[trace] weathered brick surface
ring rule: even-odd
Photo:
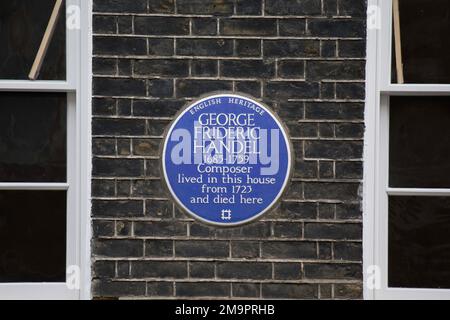
[[[92,195],[93,241],[93,297],[202,298],[260,298],[357,299],[362,297],[362,255],[361,194],[363,135],[364,130],[365,0],[94,0],[94,31],[93,168]],[[162,188],[159,160],[163,132],[175,114],[185,103],[205,93],[218,90],[229,90],[247,93],[265,102],[275,110],[289,128],[296,156],[294,177],[285,196],[277,209],[263,217],[261,221],[236,229],[215,229],[196,222],[176,208]]]

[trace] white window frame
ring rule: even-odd
[[[0,283],[0,299],[91,299],[90,285],[91,281],[90,246],[91,230],[90,226],[91,142],[91,95],[92,33],[91,26],[92,0],[66,0],[66,9],[75,6],[79,7],[80,29],[67,29],[66,40],[66,80],[58,81],[0,80],[0,91],[35,92],[67,92],[67,183],[0,183],[0,190],[67,190],[67,234],[66,261],[67,266],[78,266],[80,271],[80,289],[71,289],[64,283]]]
[[[450,189],[390,188],[388,184],[389,148],[389,96],[450,96],[450,85],[442,84],[391,84],[392,16],[392,0],[368,0],[368,18],[370,22],[378,21],[379,25],[369,25],[367,32],[366,102],[365,121],[366,125],[364,159],[363,218],[364,293],[365,299],[450,299],[450,289],[428,289],[388,288],[388,199],[389,195],[406,196],[450,196]]]

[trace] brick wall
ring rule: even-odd
[[[365,0],[94,0],[93,167],[93,297],[149,297],[280,298],[345,299],[362,297],[362,255],[361,192],[363,137],[365,46]],[[244,227],[232,229],[215,229],[195,222],[176,208],[162,189],[159,166],[159,148],[164,130],[174,115],[188,101],[209,91],[229,90],[247,93],[265,102],[277,112],[289,128],[296,154],[295,173],[288,191],[278,209],[256,222]]]

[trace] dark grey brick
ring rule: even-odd
[[[225,77],[242,78],[267,78],[275,76],[275,65],[273,61],[257,60],[225,60],[221,62],[221,75]]]
[[[231,293],[231,283],[209,282],[176,282],[176,296],[179,297],[229,297]]]
[[[361,284],[336,284],[335,286],[334,293],[334,297],[337,299],[362,299],[363,297],[363,288]]]
[[[94,78],[93,83],[93,95],[116,96],[146,96],[146,87],[145,80],[131,79],[124,79],[102,78]]]
[[[301,270],[302,268],[300,263],[275,263],[274,266],[274,279],[279,280],[297,280],[301,279],[302,275],[302,271]]]
[[[262,254],[263,258],[276,258],[299,259],[312,259],[317,258],[317,251],[316,244],[312,242],[301,242],[272,241],[270,242],[263,242],[262,247]]]
[[[214,278],[215,274],[215,263],[213,262],[190,262],[189,265],[189,276],[192,278],[200,278],[205,279],[210,278]]]
[[[218,65],[217,61],[213,60],[193,60],[191,63],[191,72],[193,76],[206,77],[213,77],[217,76],[218,72]]]
[[[301,1],[295,0],[266,0],[265,12],[270,15],[319,15],[321,12],[321,1],[317,0],[305,0]]]
[[[134,66],[134,73],[138,75],[153,76],[162,76],[183,77],[188,75],[189,71],[189,60],[169,59],[146,59],[144,60],[136,60]]]
[[[305,156],[308,158],[335,159],[358,159],[362,158],[363,146],[362,142],[358,141],[309,141],[305,143]]]
[[[233,44],[232,40],[226,39],[209,39],[177,39],[177,46],[176,50],[178,55],[189,56],[231,56],[233,53]]]
[[[337,83],[336,86],[336,95],[338,99],[350,99],[363,100],[365,97],[365,83]]]
[[[174,292],[173,287],[173,283],[171,282],[147,282],[147,296],[156,297],[168,297],[173,296]]]
[[[340,120],[360,120],[364,119],[364,105],[357,103],[339,103],[327,102],[309,103],[309,102],[305,104],[306,108],[306,119],[329,120],[333,119]]]
[[[187,262],[161,261],[131,261],[131,276],[134,278],[155,278],[153,277],[162,278],[183,278],[187,277]]]
[[[201,14],[224,15],[232,15],[234,8],[234,0],[177,0],[177,5],[178,13],[185,14],[192,14],[197,15]]]
[[[106,261],[102,260],[100,261],[95,261],[93,264],[93,278],[111,278],[115,276],[115,262],[113,261]]]
[[[92,223],[93,236],[98,237],[110,237],[114,236],[115,229],[114,225],[114,221],[96,220],[95,219]]]
[[[116,281],[98,280],[94,280],[92,284],[92,291],[95,296],[108,297],[126,297],[141,296],[145,295],[146,287],[146,282],[130,281]]]
[[[110,197],[115,195],[115,182],[113,181],[100,179],[98,180],[92,180],[92,185],[91,183],[92,189],[92,196],[95,197]]]
[[[212,35],[216,35],[217,33],[217,19],[215,18],[211,18],[207,17],[209,18],[194,18],[190,21],[192,21],[192,33],[195,35],[203,35],[203,36],[207,35],[211,36]]]
[[[302,235],[302,224],[300,223],[284,222],[278,222],[273,224],[273,234],[275,237],[284,238],[300,238]]]
[[[133,32],[133,20],[132,16],[119,16],[117,19],[118,29],[118,33],[121,34],[129,34]]]
[[[336,44],[337,46],[336,41],[322,41],[321,48],[321,56],[324,57],[328,58],[332,58],[336,57],[337,53]],[[330,65],[326,65],[317,67],[316,65],[315,70],[316,71],[321,72],[332,73],[333,65],[332,67],[332,62],[330,62]],[[346,64],[346,62],[340,61],[341,64]],[[349,62],[354,64],[354,61]],[[341,68],[345,69],[345,66]],[[311,68],[314,69],[314,67]]]
[[[243,227],[228,229],[217,229],[216,232],[217,237],[222,238],[265,238],[270,236],[270,224],[262,222],[256,222]]]
[[[250,18],[241,19],[239,18],[233,18],[231,19],[222,19],[220,25],[220,33],[224,35],[231,36],[275,36],[277,32],[277,28],[276,19]]]
[[[150,0],[152,1],[148,1],[149,11],[149,13],[174,13],[175,9],[175,0]]]
[[[133,150],[133,154],[139,156],[157,156],[159,153],[160,145],[161,141],[158,139],[133,139],[132,142]]]
[[[344,242],[338,242],[334,244],[334,258],[338,260],[357,261],[362,261],[362,244],[360,243]]]
[[[361,162],[337,162],[336,165],[336,178],[343,179],[357,179],[361,180],[363,177],[363,163]]]
[[[260,295],[260,284],[256,283],[233,283],[232,286],[232,293],[233,297],[246,298],[258,298]]]
[[[359,204],[350,204],[346,203],[348,204],[341,204],[337,206],[336,215],[338,219],[361,219],[362,214],[361,207]]]
[[[360,185],[357,183],[312,183],[305,183],[304,190],[305,196],[307,199],[326,200],[344,201],[345,200],[359,200],[359,189]]]
[[[138,200],[92,200],[92,212],[93,216],[104,217],[120,217],[139,216],[143,216],[143,202]]]
[[[185,35],[189,34],[189,18],[173,17],[154,17],[136,16],[134,19],[134,28],[135,34],[140,35]]]
[[[308,24],[308,31],[312,36],[325,37],[353,38],[361,38],[365,37],[365,21],[362,19],[311,19]]]
[[[93,98],[92,107],[92,111],[94,116],[102,115],[107,116],[116,114],[116,99],[108,98]]]
[[[363,0],[340,0],[339,3],[339,10],[340,14],[344,16],[361,17],[365,17],[366,15],[366,2]]]
[[[235,41],[236,46],[236,50],[235,54],[240,57],[257,57],[261,56],[262,52],[261,51],[261,41],[257,39],[240,39]]]
[[[291,39],[282,39],[278,40],[264,40],[264,56],[271,57],[281,57],[285,58],[290,57],[314,57],[320,55],[320,42],[315,40]]]
[[[125,12],[136,13],[147,13],[147,0],[135,0],[131,2],[127,0],[95,0],[93,3],[93,12],[106,12],[121,13]]]
[[[173,204],[170,202],[166,200],[154,200],[150,199],[152,200],[146,200],[146,207],[145,205],[146,210],[145,214],[151,217],[158,218],[171,218],[173,215]]]
[[[111,155],[115,155],[116,153],[116,139],[108,138],[97,138],[93,139],[92,151],[94,155],[98,156]]]
[[[318,83],[303,82],[283,81],[269,81],[266,85],[265,95],[269,98],[274,99],[286,100],[291,99],[311,99],[319,97],[319,87]]]
[[[187,228],[186,224],[182,222],[168,221],[139,221],[135,222],[134,229],[134,234],[137,236],[145,236],[162,237],[185,236],[187,233]]]
[[[92,248],[94,256],[111,257],[109,258],[122,257],[143,257],[143,241],[141,240],[115,239],[111,240],[107,239],[96,239],[93,243],[93,248]]]
[[[148,41],[148,45],[149,55],[158,56],[170,56],[174,54],[174,40],[172,39],[160,38],[149,38]]]
[[[271,263],[251,262],[218,262],[217,265],[217,277],[225,279],[256,279],[254,280],[271,278],[272,271],[272,267]]]
[[[229,257],[229,242],[223,241],[210,241],[179,241],[175,242],[175,252],[176,256],[181,257],[192,257],[215,258],[222,258]]]
[[[233,241],[231,245],[231,254],[233,258],[246,258],[244,259],[258,258],[260,255],[260,246],[259,242],[255,241]]]
[[[361,224],[355,223],[318,223],[305,223],[305,238],[310,239],[318,239],[341,240],[361,240],[362,236],[362,229]]]
[[[366,46],[365,41],[359,40],[340,40],[338,41],[339,53],[339,57],[344,57],[357,58],[364,57],[365,55]]]
[[[236,0],[236,5],[235,3],[236,9],[236,14],[241,15],[261,15],[262,13],[262,4],[263,0]]]
[[[93,33],[96,34],[115,34],[117,31],[117,17],[113,16],[104,16],[94,15],[92,19],[93,27]]]
[[[185,103],[184,101],[169,99],[160,99],[156,100],[133,100],[133,115],[137,116],[158,117],[170,117],[176,114],[182,107]]]
[[[289,202],[282,202],[277,210],[270,215],[280,219],[315,219],[317,216],[317,204],[313,203]]]
[[[349,280],[362,278],[362,266],[359,264],[331,264],[305,263],[304,266],[305,277],[311,279],[344,279]]]
[[[300,60],[282,60],[278,62],[278,76],[284,78],[291,78],[291,79],[295,78],[304,79],[305,77],[305,62]]]
[[[139,38],[119,37],[107,36],[109,37],[101,36],[94,36],[93,46],[93,50],[94,54],[111,55],[145,55],[147,52],[147,47],[145,38]]]
[[[316,81],[325,79],[342,80],[355,80],[364,78],[365,68],[365,61],[309,61],[305,64],[307,65],[306,72],[306,80]]]
[[[263,298],[288,299],[318,299],[318,289],[317,285],[313,284],[280,284],[262,283],[262,294]]]
[[[173,241],[171,240],[146,240],[145,243],[145,256],[150,257],[169,257],[173,256]]]
[[[235,81],[236,91],[238,92],[245,93],[243,94],[248,94],[256,98],[260,98],[261,96],[261,82],[257,81],[237,81],[236,83]]]
[[[172,97],[174,91],[173,80],[169,79],[150,79],[152,80],[148,80],[148,95],[151,96],[155,97],[164,98]]]
[[[99,177],[136,177],[144,175],[144,164],[142,160],[136,159],[106,159],[94,158],[93,162],[93,166],[92,175]]]
[[[306,19],[280,19],[279,22],[279,35],[282,36],[302,36],[306,35]]]
[[[216,80],[196,80],[186,79],[184,80],[177,80],[177,95],[180,97],[198,97],[208,92],[218,91],[225,90],[232,90],[232,83],[228,81]]]

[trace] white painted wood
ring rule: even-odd
[[[21,80],[0,80],[0,91],[19,92],[63,92],[74,91],[77,87],[66,81],[43,81],[39,80],[35,81]]]
[[[81,281],[80,298],[84,300],[91,299],[91,239],[91,198],[92,146],[91,124],[92,118],[91,105],[92,93],[92,0],[81,1],[81,29],[80,47],[81,53],[79,62],[82,67],[80,68],[79,85],[80,90],[77,93],[77,98],[80,102],[78,112],[78,128],[79,148],[77,152],[79,159],[78,178],[79,176],[79,193],[80,227],[79,233],[80,239],[79,243],[80,249],[80,253],[79,262],[81,270]]]
[[[67,266],[79,266],[81,273],[81,287],[75,290],[69,289],[65,283],[0,283],[0,299],[90,299],[91,278],[90,249],[91,230],[90,211],[91,149],[91,92],[92,38],[91,23],[92,1],[66,0],[66,9],[76,4],[80,9],[80,29],[67,30],[67,81],[18,81],[0,80],[0,91],[10,91],[25,92],[29,91],[44,92],[68,92],[67,115],[67,147],[67,183],[0,183],[0,190],[67,190]]]
[[[378,79],[381,90],[391,84],[392,60],[391,61],[392,43],[392,0],[381,0],[377,2],[380,9],[381,19],[381,26],[380,30],[378,34],[377,42],[377,46],[379,46],[378,53],[379,55],[377,61],[379,62],[377,66],[378,70]]]
[[[393,95],[427,96],[438,95],[450,95],[450,85],[438,85],[390,84],[391,72],[392,20],[392,0],[369,0],[369,5],[379,6],[381,14],[381,30],[368,30],[367,47],[367,80],[365,149],[364,156],[364,210],[363,221],[364,239],[363,243],[364,265],[364,270],[373,265],[379,266],[381,273],[381,285],[379,289],[370,290],[365,282],[364,295],[365,299],[405,299],[409,300],[424,299],[450,299],[450,290],[440,289],[388,288],[388,195],[403,196],[450,196],[450,189],[389,188],[388,184],[389,162],[389,97]],[[365,281],[369,275],[365,274]]]
[[[450,85],[442,84],[433,85],[429,84],[402,84],[404,85],[396,84],[388,84],[381,88],[381,91],[385,94],[393,95],[398,96],[413,96],[417,95],[424,96],[443,96],[450,95]]]
[[[387,194],[393,196],[446,196],[450,196],[450,189],[433,189],[405,188],[387,188]]]
[[[71,290],[67,290],[67,287],[65,283],[0,283],[0,300],[74,300],[79,298],[78,292]]]
[[[376,123],[379,101],[377,71],[377,62],[376,64],[378,46],[377,45],[377,39],[379,30],[373,24],[367,31],[367,54],[366,73],[367,77],[366,86],[365,121],[366,126],[364,138],[365,143],[364,148],[363,209],[363,249],[364,299],[374,299],[375,291],[367,285],[367,283],[371,275],[367,273],[370,267],[375,264],[374,259],[374,234],[375,200],[376,186],[374,182],[376,181],[376,146],[377,128]],[[377,14],[378,0],[368,0],[368,7],[373,9],[370,14]],[[377,17],[371,19],[377,20]]]
[[[68,183],[0,183],[0,190],[66,190],[70,187]]]

